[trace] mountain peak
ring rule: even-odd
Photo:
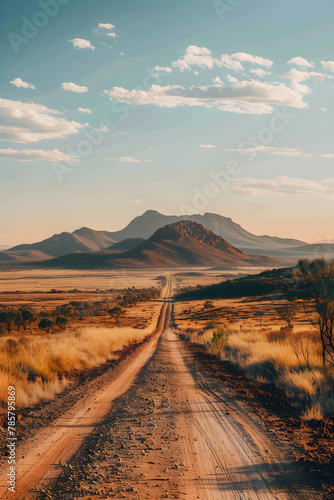
[[[202,243],[214,247],[225,250],[232,250],[241,254],[243,253],[231,245],[222,238],[201,224],[190,220],[181,220],[181,221],[167,225],[157,230],[152,236],[150,240],[155,242],[163,240],[168,240],[176,242],[181,242],[190,238],[198,243]]]
[[[142,215],[143,216],[148,216],[146,215],[155,216],[160,216],[164,215],[162,214],[156,210],[148,209],[150,210],[146,210]]]

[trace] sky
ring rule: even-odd
[[[111,231],[121,229],[133,218],[152,208],[168,215],[213,212],[229,217],[252,233],[298,238],[308,242],[334,240],[333,214],[334,200],[333,90],[334,86],[334,2],[330,0],[247,0],[140,0],[15,0],[1,4],[0,149],[0,246],[34,242],[64,231],[72,231],[82,226]]]

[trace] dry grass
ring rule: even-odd
[[[304,420],[321,419],[325,415],[334,415],[333,373],[330,369],[324,370],[322,365],[321,346],[317,333],[301,332],[296,334],[288,330],[279,332],[268,329],[252,329],[240,331],[229,330],[224,337],[224,345],[219,354],[220,359],[230,362],[239,368],[244,373],[246,377],[261,383],[274,383],[283,389],[287,395],[291,399],[291,403],[301,411],[301,416]],[[190,341],[204,346],[208,352],[213,353],[213,334],[221,329],[223,325],[217,326],[210,325],[207,329],[197,330],[187,329],[184,336]]]
[[[323,410],[322,409],[320,403],[315,403],[304,411],[301,416],[302,420],[306,421],[315,420],[322,420],[324,416]]]
[[[23,339],[19,341],[11,340],[4,341],[0,350],[0,401],[3,405],[7,400],[8,393],[7,389],[9,385],[16,387],[17,407],[31,406],[41,400],[51,400],[55,394],[61,392],[69,383],[67,376],[73,372],[91,368],[100,365],[108,360],[117,358],[119,352],[127,345],[140,342],[153,331],[154,327],[139,330],[132,328],[109,328],[87,327],[75,333],[63,333],[56,336],[48,335]]]

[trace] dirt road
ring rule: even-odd
[[[287,458],[284,443],[278,446],[266,432],[258,417],[250,413],[222,384],[202,373],[192,354],[185,345],[168,327],[171,306],[168,299],[172,285],[169,277],[166,298],[156,336],[142,346],[132,361],[116,379],[105,383],[100,390],[77,402],[69,413],[44,430],[37,438],[19,449],[19,463],[17,488],[18,496],[6,495],[4,487],[6,470],[1,471],[1,498],[33,499],[42,498],[62,499],[123,498],[130,500],[173,498],[193,500],[197,498],[209,500],[297,499],[306,500],[323,498],[315,490],[311,480],[300,472],[296,464]],[[43,491],[36,491],[42,484]],[[57,466],[60,459],[63,466]]]

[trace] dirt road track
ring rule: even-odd
[[[209,500],[227,499],[260,500],[315,499],[322,498],[313,489],[307,486],[308,481],[298,470],[297,465],[288,461],[283,450],[278,449],[263,429],[257,419],[251,415],[225,391],[224,387],[206,379],[197,368],[188,352],[184,349],[183,344],[171,330],[166,330],[161,341],[171,359],[179,381],[179,391],[180,407],[184,409],[180,414],[180,428],[185,434],[185,461],[194,465],[195,479],[189,481],[188,498],[197,498]]]
[[[9,492],[7,483],[9,470],[5,463],[0,473],[0,498],[18,500],[35,499],[36,497],[33,491],[42,481],[51,480],[59,474],[58,463],[65,461],[72,456],[82,441],[112,408],[113,401],[118,398],[129,389],[139,371],[154,353],[159,335],[168,326],[171,305],[169,301],[172,291],[172,277],[168,274],[165,295],[165,301],[162,306],[156,330],[149,340],[140,346],[132,362],[124,366],[123,370],[119,373],[117,378],[106,384],[97,392],[87,394],[87,397],[80,400],[67,412],[42,431],[31,440],[17,448],[16,493]]]

